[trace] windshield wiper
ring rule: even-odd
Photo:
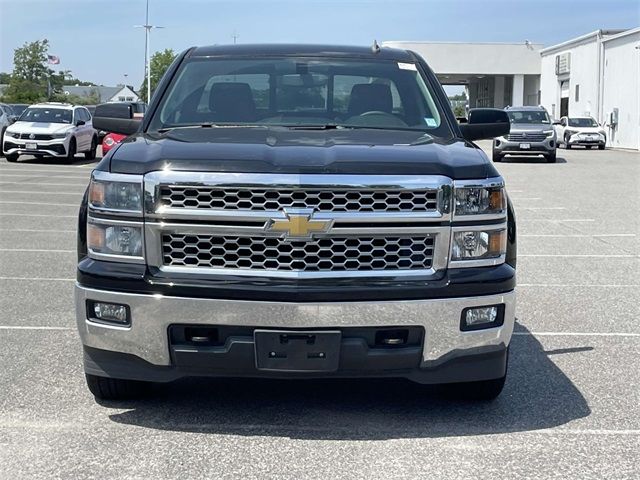
[[[332,130],[341,129],[354,128],[341,125],[333,124],[310,124],[308,125],[286,125],[285,127],[289,129],[296,130]]]
[[[169,126],[158,129],[156,132],[161,134],[166,133],[173,130],[182,129],[212,128],[264,128],[264,125],[244,124],[219,124],[208,122],[207,123],[195,124],[183,125]]]

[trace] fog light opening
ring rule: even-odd
[[[103,323],[116,324],[120,326],[128,326],[131,324],[130,311],[127,305],[103,302],[89,301],[87,307],[88,320],[97,321]]]
[[[504,319],[504,305],[491,305],[493,306],[472,307],[463,310],[462,314],[460,327],[462,331],[470,331],[497,327],[503,325]]]

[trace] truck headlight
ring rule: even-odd
[[[95,219],[91,218],[88,222],[87,227],[87,245],[89,252],[92,257],[114,260],[131,261],[143,261],[143,229],[141,223],[125,222],[111,220]]]
[[[454,209],[454,214],[456,217],[465,216],[474,216],[474,219],[480,219],[479,215],[488,216],[492,218],[503,216],[506,212],[506,206],[507,202],[503,184],[501,180],[494,181],[496,182],[489,181],[487,185],[476,185],[468,184],[455,186],[454,200],[455,204]]]
[[[554,130],[552,129],[548,130],[544,130],[542,133],[549,137],[553,136],[554,132]]]
[[[94,171],[92,177],[89,189],[89,207],[95,210],[128,214],[142,214],[143,197],[142,180],[142,176],[135,175],[113,174],[106,172],[98,171]]]
[[[51,134],[51,137],[54,139],[61,139],[65,138],[70,135],[71,131],[72,130],[67,130],[69,131],[59,133],[55,133]]]
[[[453,232],[452,238],[451,257],[452,267],[495,265],[503,262],[506,253],[507,235],[506,227],[502,226],[497,228],[490,228],[488,227],[475,229],[462,227],[457,227]]]

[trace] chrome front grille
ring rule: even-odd
[[[363,189],[296,189],[232,188],[201,186],[169,185],[160,187],[160,202],[163,207],[177,208],[265,211],[286,208],[308,208],[318,212],[424,212],[437,210],[438,191],[434,189],[411,190]]]
[[[399,271],[431,268],[434,249],[434,238],[430,236],[372,236],[315,238],[308,240],[290,240],[278,237],[247,237],[227,235],[162,234],[162,253],[164,266],[204,268],[258,270],[267,271],[312,272],[381,271],[390,270]]]
[[[168,274],[188,274],[277,277],[281,278],[390,277],[398,274],[429,277],[446,268],[449,254],[450,227],[453,181],[444,176],[256,174],[208,173],[163,171],[145,174],[145,249],[148,265]]]
[[[508,134],[507,139],[508,141],[529,142],[539,142],[544,141],[547,137],[547,135],[543,133],[537,133],[535,132],[531,133],[527,133],[521,132],[523,133],[512,133]]]

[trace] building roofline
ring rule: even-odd
[[[562,49],[575,44],[580,43],[593,37],[600,35],[615,35],[626,32],[626,29],[599,29],[580,36],[555,45],[550,46],[540,50],[540,54],[543,55]]]
[[[632,29],[626,30],[620,33],[606,37],[601,41],[606,42],[613,40],[625,37],[626,36],[638,33],[640,33],[640,27],[637,27]]]
[[[388,40],[382,41],[382,45],[393,44],[397,44],[402,45],[411,44],[426,45],[430,44],[447,45],[507,45],[526,46],[525,41],[519,42],[472,42],[450,41],[410,41],[404,40],[400,41]],[[532,42],[529,44],[532,46],[538,46],[542,47],[544,45],[542,43]]]

